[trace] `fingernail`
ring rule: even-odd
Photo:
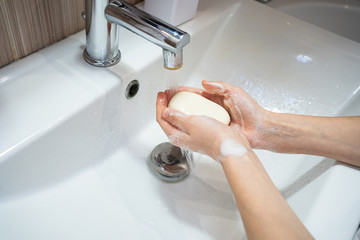
[[[159,103],[164,104],[165,103],[165,99],[163,98],[159,98]]]

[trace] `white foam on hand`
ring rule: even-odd
[[[230,156],[235,157],[240,157],[244,156],[247,152],[247,150],[244,146],[233,139],[228,138],[224,140],[223,140],[220,147],[221,159],[222,160],[226,159],[225,158]]]

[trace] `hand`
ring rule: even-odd
[[[185,87],[180,87],[178,91],[190,91],[201,95],[225,107],[231,116],[231,124],[228,126],[213,119],[202,116],[186,115],[167,107],[168,102],[175,93],[170,91],[160,92],[157,99],[157,121],[169,138],[172,143],[180,147],[206,154],[216,160],[220,161],[235,197],[248,237],[259,239],[269,238],[274,239],[312,239],[312,237],[288,205],[267,174],[260,161],[252,151],[248,140],[251,141],[252,146],[256,146],[258,136],[264,122],[263,117],[268,112],[263,109],[248,95],[241,89],[222,82],[213,82],[203,81],[204,90]]]
[[[167,107],[169,101],[174,93],[168,90],[169,91],[159,93],[157,100],[157,121],[169,138],[172,143],[180,147],[205,154],[218,161],[222,160],[227,156],[234,154],[240,157],[248,151],[252,150],[247,140],[243,134],[239,134],[234,128],[225,125],[213,119],[202,116],[186,115]],[[199,91],[195,89],[191,89],[194,92]],[[185,89],[190,91],[190,87]]]
[[[198,89],[187,87],[179,87],[178,91],[190,91],[198,94],[208,99],[217,103],[225,108],[231,116],[231,120],[230,127],[236,130],[240,135],[245,135],[252,148],[262,147],[260,143],[263,123],[264,115],[268,112],[260,106],[253,98],[240,88],[236,87],[224,82],[219,82],[203,81],[202,84],[205,89]],[[169,100],[173,96],[169,95]]]

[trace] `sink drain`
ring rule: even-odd
[[[190,172],[191,168],[192,162],[193,157],[191,152],[185,150],[181,150],[179,147],[175,146],[168,142],[157,145],[150,154],[149,166],[153,173],[159,178],[164,181],[169,182],[177,182],[182,180],[188,176]]]

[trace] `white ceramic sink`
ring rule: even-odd
[[[273,7],[281,11],[330,31],[355,41],[360,42],[360,33],[359,29],[360,17],[360,2],[357,0],[315,0],[317,1],[309,0],[274,0],[269,3],[269,6]]]
[[[147,168],[147,158],[154,147],[167,139],[155,121],[155,102],[157,91],[167,89],[169,74],[162,68],[161,49],[123,29],[120,41],[122,61],[112,68],[96,68],[85,63],[82,58],[86,34],[79,33],[55,45],[0,70],[0,239],[242,239],[246,236],[229,187],[219,165],[207,157],[196,154],[193,172],[185,181],[169,185],[155,178]],[[180,27],[192,34],[191,44],[184,49],[184,67],[176,75],[181,85],[199,86],[202,79],[226,81],[244,88],[263,106],[274,111],[331,116],[346,114],[358,114],[359,105],[360,45],[308,24],[270,9],[254,1],[227,1],[202,0],[195,19]],[[342,236],[352,234],[360,220],[360,210],[348,213],[347,231],[340,231],[342,219],[334,221],[322,220],[323,212],[312,211],[311,207],[303,208],[302,196],[310,199],[322,199],[333,192],[327,177],[316,185],[317,179],[336,171],[334,178],[341,176],[333,162],[320,157],[271,153],[266,151],[256,151],[276,185],[316,238],[321,235],[325,226]],[[357,188],[360,174],[359,170],[340,166],[353,174],[342,182],[344,196],[350,192],[349,200],[358,203],[360,193]],[[132,99],[125,99],[125,87],[135,78],[141,83],[139,93]],[[333,216],[338,216],[345,208],[341,205],[331,206]],[[319,206],[317,201],[308,201],[308,206]],[[309,187],[313,189],[328,189],[308,191]]]

